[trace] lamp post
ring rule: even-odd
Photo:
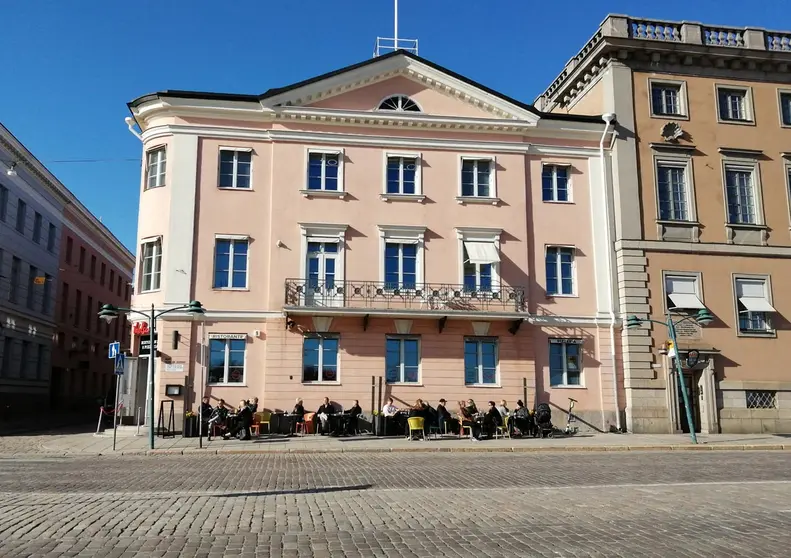
[[[155,353],[154,349],[155,339],[155,325],[156,319],[168,313],[179,310],[185,310],[192,315],[203,315],[205,310],[199,301],[192,301],[188,304],[179,306],[158,312],[152,303],[150,312],[143,312],[138,310],[123,308],[118,308],[111,304],[104,304],[98,315],[109,324],[113,319],[117,318],[120,312],[126,312],[140,315],[148,319],[149,331],[151,342],[148,358],[148,383],[149,397],[148,401],[149,429],[149,449],[153,450],[155,437],[154,422],[154,363]]]
[[[681,323],[688,320],[693,320],[703,327],[711,323],[715,318],[708,309],[702,307],[695,316],[687,316],[674,322],[669,311],[664,322],[650,319],[642,319],[633,315],[628,317],[626,323],[627,329],[634,329],[640,327],[646,322],[654,323],[663,325],[667,328],[670,339],[676,351],[675,360],[675,364],[679,379],[686,416],[690,431],[690,437],[693,444],[697,444],[697,439],[691,409],[689,397],[683,377],[683,369],[681,364],[676,335],[676,326]]]

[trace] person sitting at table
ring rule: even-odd
[[[503,418],[494,401],[489,401],[489,410],[485,413],[483,421],[483,429],[489,438],[493,438],[496,431],[496,427],[502,425]]]
[[[354,435],[357,431],[358,421],[359,417],[362,412],[362,409],[359,404],[359,400],[354,400],[353,406],[344,412],[347,416],[348,414],[347,433],[349,435]]]
[[[437,418],[437,424],[441,433],[444,433],[446,429],[446,426],[452,418],[450,413],[446,407],[446,400],[443,398],[441,398],[436,408]]]
[[[250,402],[251,411],[254,415],[258,410],[259,397],[258,399],[258,397],[254,397],[251,403]]]
[[[224,434],[223,438],[227,440],[232,436],[238,436],[241,432],[242,434],[241,440],[250,440],[251,436],[250,427],[252,423],[253,414],[249,406],[245,400],[241,400],[237,409],[235,425],[230,431]]]
[[[461,426],[460,432],[463,432],[463,427],[469,427],[471,440],[476,441],[480,439],[480,424],[475,420],[475,416],[477,413],[477,408],[473,400],[471,399],[466,402],[463,401],[459,401],[459,414]]]
[[[303,399],[298,397],[295,402],[295,405],[292,411],[293,419],[291,426],[291,430],[290,434],[295,434],[296,428],[297,423],[304,423],[304,419],[305,411],[303,404]]]
[[[322,404],[319,408],[316,414],[320,422],[320,430],[322,436],[330,433],[330,418],[335,412],[334,406],[330,402],[329,398],[325,397]]]
[[[523,436],[530,436],[533,432],[532,421],[530,412],[521,400],[517,400],[517,407],[513,413],[513,425],[516,431],[518,429],[518,435]]]
[[[400,431],[398,427],[399,420],[398,419],[399,409],[394,405],[394,400],[391,396],[382,408],[382,414],[384,421],[384,434],[396,434]]]
[[[398,412],[398,408],[394,404],[394,400],[391,396],[383,407],[382,412],[383,416],[388,417],[394,417]]]
[[[200,409],[200,413],[204,422],[207,422],[213,413],[213,409],[210,403],[210,398],[207,396],[203,397]]]
[[[498,404],[497,409],[501,416],[502,417],[508,416],[510,411],[508,409],[506,400],[501,400],[499,406]]]

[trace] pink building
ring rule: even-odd
[[[194,408],[205,376],[207,395],[234,404],[257,395],[265,409],[290,410],[299,395],[312,410],[326,397],[347,408],[357,398],[367,414],[391,395],[401,407],[421,398],[434,404],[443,396],[455,410],[457,399],[547,402],[566,408],[569,396],[578,400],[579,417],[599,430],[620,425],[618,343],[610,230],[608,155],[612,129],[601,117],[546,114],[415,55],[400,51],[256,96],[164,90],[129,103],[141,131],[147,165],[141,183],[137,277],[133,307],[165,309],[197,298],[207,309],[205,322],[193,322],[184,312],[173,312],[158,322],[157,401],[167,400],[165,385],[190,383],[185,395],[173,397],[177,417],[185,405]],[[210,357],[201,359],[202,343]]]

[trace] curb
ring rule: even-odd
[[[487,447],[478,445],[467,447],[439,447],[359,448],[278,449],[258,448],[224,448],[220,449],[182,448],[172,448],[148,450],[141,449],[93,452],[80,452],[48,451],[40,453],[20,453],[0,454],[0,459],[30,459],[74,457],[162,456],[184,455],[188,456],[207,455],[327,454],[370,454],[393,453],[538,453],[590,453],[615,452],[740,451],[791,451],[791,444],[746,444],[701,445],[682,444],[684,445],[622,446],[553,446]]]

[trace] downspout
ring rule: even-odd
[[[127,125],[129,130],[136,138],[142,142],[142,138],[141,134],[134,129],[134,127],[136,124],[135,119],[132,117],[127,117],[125,118],[125,122]]]
[[[605,230],[607,250],[607,262],[609,282],[610,346],[610,350],[614,400],[616,412],[616,427],[619,432],[623,432],[621,420],[617,366],[617,354],[615,344],[615,329],[616,321],[613,276],[613,250],[611,234],[610,203],[609,196],[605,194],[605,209],[607,220]],[[605,163],[605,150],[604,145],[607,135],[613,127],[613,122],[617,116],[612,113],[607,113],[601,116],[605,123],[605,127],[599,145],[599,153],[601,164],[601,178],[606,194],[610,191],[607,180],[607,167]],[[612,149],[613,141],[609,147]]]

